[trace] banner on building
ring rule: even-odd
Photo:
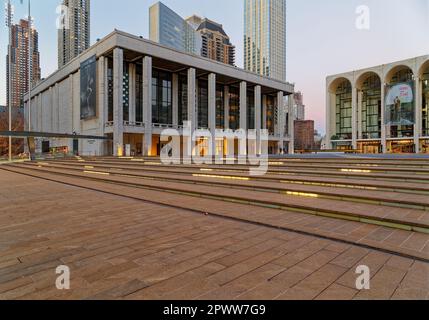
[[[410,126],[415,124],[415,107],[414,86],[414,82],[407,82],[388,86],[387,87],[385,101],[385,108],[386,112],[385,119],[385,124],[393,126]]]
[[[90,119],[96,117],[96,79],[96,57],[95,55],[81,63],[80,70],[80,102],[81,120],[85,120]]]

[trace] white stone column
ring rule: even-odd
[[[101,136],[105,134],[105,127],[107,120],[107,100],[108,102],[107,96],[108,92],[107,81],[107,72],[108,60],[104,56],[100,56],[98,62],[97,70],[98,84],[97,110],[99,122],[99,127],[98,132]],[[106,151],[107,151],[106,141],[100,141],[99,155],[105,156],[108,155]]]
[[[216,133],[216,74],[212,73],[208,75],[208,118],[209,116],[208,123],[209,129],[211,133],[212,137],[211,152],[212,156],[216,156],[216,141],[215,137]]]
[[[288,98],[288,110],[289,114],[288,119],[289,123],[288,124],[288,130],[287,134],[289,135],[289,154],[294,154],[295,152],[294,147],[295,139],[295,135],[294,128],[295,118],[293,109],[294,103],[294,96],[292,93]],[[285,118],[285,116],[282,117]]]
[[[261,130],[262,126],[261,127],[262,121],[262,101],[261,86],[257,85],[256,87],[255,85],[254,95],[255,103],[254,101],[255,109],[255,129],[257,130]]]
[[[195,125],[195,129],[200,129],[199,118],[199,107],[200,109],[199,102],[199,80],[196,76],[195,89]]]
[[[257,136],[256,146],[257,154],[260,155],[262,150],[261,145],[261,124],[262,120],[261,91],[261,86],[257,85],[254,90],[254,95],[255,115],[255,128]]]
[[[360,89],[358,92],[358,132],[358,139],[362,139],[363,137],[363,129],[362,125],[363,121],[363,93]]]
[[[37,106],[38,114],[38,119],[37,131],[39,132],[43,132],[43,110],[43,104],[42,99],[43,97],[41,93],[38,96],[38,108]],[[71,76],[71,81],[72,79],[71,85],[71,89],[70,93],[71,97],[72,105],[71,105],[74,110],[73,91],[73,76]]]
[[[423,105],[422,96],[422,81],[421,81],[419,76],[416,76],[415,83],[415,91],[416,99],[415,97],[416,104],[415,113],[415,122],[414,137],[414,141],[416,148],[416,153],[420,153],[421,152],[420,147],[420,138],[422,135],[422,103]]]
[[[31,106],[34,102],[34,101],[30,96],[26,103],[25,104],[25,117],[27,124],[26,131],[27,129],[30,133],[31,132],[33,127],[32,123],[32,119]]]
[[[74,117],[75,108],[74,103],[74,97],[73,90],[74,92],[73,74],[70,74],[69,77],[68,82],[69,80],[69,94],[68,99],[70,114],[69,112],[70,117],[68,117],[67,121],[69,122],[70,126],[72,132],[75,131]],[[38,108],[41,117],[41,109]],[[40,125],[39,127],[39,132],[40,130]],[[38,101],[40,102],[39,98]]]
[[[352,89],[352,146],[355,151],[357,148],[357,122],[357,112],[358,108],[357,103],[358,105],[357,96],[357,90],[355,86],[353,84]]]
[[[282,119],[282,115],[285,116],[285,113],[281,111],[284,110],[284,97],[283,92],[279,91],[277,94],[275,110],[275,114],[277,115],[277,120],[276,118],[274,126],[275,128],[275,133],[276,139],[279,139],[278,144],[278,152],[277,152],[279,155],[284,146],[283,144],[282,137],[282,132],[284,136],[285,119]]]
[[[187,78],[188,84],[187,88],[188,94],[187,93],[188,99],[188,118],[187,120],[191,122],[191,134],[194,132],[198,125],[198,119],[196,111],[196,70],[193,68],[189,68],[188,71],[188,76]]]
[[[29,122],[30,118],[28,112],[29,108],[28,107],[28,100],[24,100],[24,130],[27,131],[31,131],[31,124]],[[25,144],[25,148],[26,148],[24,152],[28,153],[28,149],[26,143]]]
[[[60,100],[60,96],[59,83],[56,83],[55,86],[56,94],[56,98],[55,105],[54,107],[58,109],[57,114],[57,120],[56,118],[57,124],[57,131],[55,132],[60,132],[61,128],[60,122],[61,116]]]
[[[109,105],[108,97],[109,91],[108,76],[109,60],[108,58],[104,58],[104,76],[103,74],[104,82],[104,87],[103,85],[104,95],[103,106],[104,112],[103,110],[104,117],[99,119],[102,119],[103,127],[108,121],[108,110],[109,108],[108,103]]]
[[[31,112],[31,131],[36,131],[37,123],[37,112],[36,114],[37,108],[37,96],[38,95],[34,96],[31,104],[31,108],[29,111],[30,114]]]
[[[29,124],[28,107],[28,100],[25,100],[25,94],[24,97],[24,103],[23,101],[24,107],[24,131],[30,131],[31,129],[31,125]],[[28,153],[27,152],[27,146],[24,147],[26,148],[24,152]]]
[[[143,58],[143,119],[145,128],[144,129],[144,137],[143,150],[144,156],[152,156],[151,151],[152,153],[152,57],[147,56]]]
[[[387,154],[387,131],[386,118],[385,99],[385,85],[386,84],[382,83],[381,92],[381,137],[381,141],[383,152],[383,153]]]
[[[123,148],[123,50],[119,48],[115,48],[113,54],[113,106],[114,124],[113,129],[114,151],[114,156],[122,156],[124,151]]]
[[[247,130],[247,83],[243,80],[240,84],[240,129]]]
[[[332,132],[332,128],[333,129],[331,125],[332,121],[331,116],[332,118],[331,107],[331,94],[329,91],[328,86],[326,89],[326,111],[325,109],[326,115],[326,139],[325,137],[326,144],[326,148],[328,149],[332,149],[332,145],[331,138],[333,136]]]
[[[267,96],[265,95],[263,95],[262,102],[262,129],[267,129]]]
[[[98,80],[98,92],[97,103],[98,117],[100,124],[99,133],[100,135],[104,135],[104,130],[106,122],[105,119],[105,103],[106,99],[105,96],[107,92],[105,91],[106,87],[106,79],[105,75],[106,71],[105,66],[105,60],[107,60],[104,56],[100,56],[99,60],[98,61],[97,71],[98,75],[97,74]]]
[[[179,123],[179,115],[178,111],[179,99],[179,75],[175,72],[172,76],[172,123],[175,128],[177,128]]]
[[[73,97],[73,131],[74,131],[80,134],[82,131],[83,121],[81,121],[80,99],[80,69],[77,73],[73,74],[73,81],[74,90],[72,91]],[[79,150],[81,150],[82,145],[83,141],[79,139]],[[43,104],[43,99],[42,102]]]
[[[135,124],[136,120],[136,65],[132,62],[129,66],[129,120],[128,120],[131,124]]]
[[[224,129],[227,130],[230,128],[229,118],[230,116],[230,107],[229,90],[229,86],[225,85],[224,88]]]
[[[57,83],[52,87],[50,88],[51,96],[51,132],[58,133],[59,131],[59,118],[58,97],[58,83]]]

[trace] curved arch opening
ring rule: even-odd
[[[424,62],[420,68],[419,72],[419,76],[422,78],[428,71],[429,67],[429,60],[428,60]]]
[[[422,137],[429,137],[429,60],[422,65],[420,72],[420,78],[422,82]],[[429,140],[427,144],[423,142],[422,147],[422,152],[429,153]]]
[[[412,70],[412,69],[407,66],[403,65],[400,65],[393,68],[386,74],[385,81],[386,84],[391,85],[400,83],[405,82],[409,82],[414,80],[414,74]]]
[[[351,140],[352,138],[352,84],[348,79],[344,78],[339,78],[334,80],[329,87],[329,91],[331,95],[331,109],[335,115],[335,131],[333,131],[334,134],[331,139],[332,141]],[[350,149],[352,145],[348,144],[341,145],[337,142],[336,149]]]

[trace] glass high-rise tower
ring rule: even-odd
[[[149,30],[150,40],[157,42],[161,44],[180,51],[191,53],[199,55],[201,51],[202,40],[200,34],[196,31],[194,27],[172,10],[161,2],[157,2],[149,8]]]
[[[58,66],[60,68],[76,57],[90,47],[90,0],[62,0],[62,19],[60,28],[58,30]]]
[[[285,81],[286,77],[286,0],[244,0],[244,69],[269,77],[280,80]]]

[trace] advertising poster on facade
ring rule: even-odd
[[[80,100],[81,120],[85,120],[90,119],[96,117],[96,56],[92,56],[92,57],[81,63],[80,70]]]
[[[407,82],[389,86],[387,86],[385,102],[386,117],[385,124],[393,126],[410,126],[415,124],[415,114],[414,91],[414,82]]]

